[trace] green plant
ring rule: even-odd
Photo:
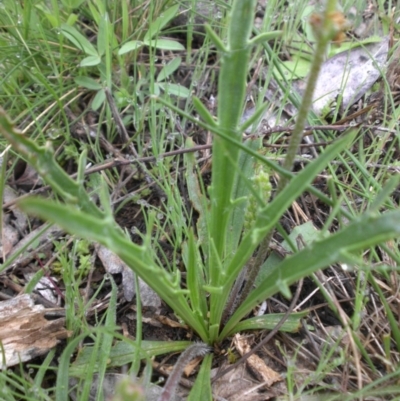
[[[77,180],[72,180],[56,162],[49,146],[41,146],[17,132],[3,112],[0,116],[0,132],[24,158],[33,165],[64,203],[34,198],[23,200],[19,204],[22,209],[59,225],[83,238],[99,242],[115,252],[145,281],[152,287],[183,321],[187,324],[208,344],[219,342],[239,329],[268,327],[274,316],[265,316],[255,322],[249,319],[243,320],[252,309],[266,298],[280,291],[286,296],[290,296],[290,286],[299,279],[338,261],[351,263],[357,260],[357,252],[398,235],[400,231],[400,212],[394,211],[379,215],[377,207],[349,223],[346,227],[334,234],[317,240],[264,273],[264,277],[224,323],[223,315],[232,288],[257,247],[269,235],[293,201],[305,191],[311,191],[325,201],[331,202],[311,186],[314,177],[355,138],[353,133],[340,138],[297,175],[290,172],[311,100],[312,88],[307,92],[290,151],[290,157],[283,168],[257,153],[258,140],[242,141],[242,133],[261,116],[266,107],[260,107],[251,119],[244,124],[240,123],[246,89],[245,85],[249,58],[253,47],[277,36],[278,32],[261,34],[250,40],[255,0],[239,1],[234,2],[226,46],[209,27],[208,33],[221,55],[221,67],[218,90],[218,116],[216,120],[196,98],[194,104],[203,121],[197,123],[214,133],[212,168],[212,182],[207,194],[201,191],[200,179],[195,174],[190,156],[186,158],[188,186],[192,187],[192,201],[196,202],[200,214],[196,233],[187,227],[187,238],[182,250],[187,282],[182,286],[181,272],[175,265],[168,271],[158,260],[152,246],[152,231],[157,216],[151,211],[147,213],[147,232],[144,236],[142,245],[133,244],[127,234],[115,223],[105,181],[100,181],[100,208],[95,204],[83,186],[87,153],[82,153],[79,163]],[[279,173],[281,177],[280,191],[271,202],[261,198],[259,191],[252,189],[251,174],[252,158]],[[333,5],[331,0],[320,34],[321,45],[316,56],[313,79],[317,73],[323,47],[334,33],[329,15]],[[259,206],[255,211],[255,222],[250,231],[242,235],[244,222],[243,213],[250,194],[258,200]],[[196,383],[206,382],[211,368],[211,357],[207,356]],[[386,189],[392,189],[398,181],[396,177],[388,182]],[[293,329],[290,322],[282,328]]]
[[[127,61],[122,56],[129,52],[133,52],[140,49],[143,45],[156,49],[180,51],[185,49],[179,42],[169,39],[157,39],[160,32],[171,20],[175,16],[178,11],[178,4],[168,9],[153,22],[149,26],[145,35],[141,40],[132,40],[127,42],[120,46],[112,25],[105,5],[99,1],[96,5],[92,4],[91,9],[93,15],[98,26],[97,41],[96,47],[83,35],[73,26],[77,18],[73,13],[66,23],[62,23],[59,28],[64,37],[70,41],[78,50],[82,51],[87,55],[79,63],[79,67],[90,67],[97,66],[102,84],[98,82],[86,74],[74,79],[76,83],[88,89],[98,91],[92,102],[92,110],[97,110],[102,105],[106,98],[104,88],[106,85],[109,89],[112,85],[112,65],[115,57],[122,70],[124,70],[124,65]],[[171,86],[179,96],[184,96],[184,87],[180,91],[172,85]],[[173,71],[166,74],[164,72],[164,78],[170,75]],[[164,83],[160,83],[159,86],[163,87]]]
[[[181,64],[182,59],[179,57],[173,59],[164,66],[159,73],[156,78],[156,82],[154,84],[154,93],[157,97],[161,91],[167,92],[168,94],[173,95],[180,97],[186,98],[190,95],[190,91],[186,88],[180,85],[168,82],[169,77],[178,69]]]

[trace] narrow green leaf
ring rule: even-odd
[[[44,270],[42,269],[40,269],[30,278],[29,283],[25,285],[24,289],[24,293],[29,294],[30,294],[34,291],[36,286],[42,278],[44,275]]]
[[[158,85],[162,90],[170,95],[171,95],[183,98],[187,98],[190,96],[191,92],[189,89],[181,85],[166,83],[160,82],[162,83],[158,83]]]
[[[56,346],[55,348],[51,349],[43,361],[41,361],[40,369],[38,369],[37,373],[34,379],[32,384],[33,388],[40,389],[45,389],[46,387],[45,382],[44,384],[45,379],[47,383],[47,376],[51,368],[49,367],[52,365],[53,359],[57,350]]]
[[[187,401],[213,401],[211,386],[211,374],[212,354],[207,354],[204,358],[199,372],[195,382],[188,396]]]
[[[100,203],[103,211],[105,215],[105,219],[110,220],[108,221],[113,222],[113,218],[114,214],[113,213],[113,209],[111,205],[110,194],[108,188],[108,186],[103,176],[100,176],[100,185],[98,189]]]
[[[77,181],[78,185],[82,185],[83,187],[84,181],[84,175],[86,166],[87,156],[87,149],[85,148],[82,152],[79,158],[77,176]]]
[[[205,29],[211,40],[216,47],[217,49],[220,53],[224,53],[227,52],[227,48],[226,47],[218,36],[213,29],[212,29],[210,25],[206,23],[205,25]]]
[[[79,7],[85,0],[61,0],[61,3],[66,7],[69,9],[75,9]]]
[[[99,25],[101,17],[98,9],[92,1],[88,1],[87,4],[89,8],[92,19],[93,18],[97,25]]]
[[[262,43],[270,40],[275,39],[283,35],[283,31],[274,31],[272,32],[268,32],[262,33],[258,35],[254,38],[249,41],[249,45],[252,46],[259,44],[263,44]]]
[[[150,25],[146,34],[144,38],[145,41],[147,41],[154,37],[174,18],[177,13],[179,9],[179,4],[177,4],[162,12],[158,18],[153,22]]]
[[[120,234],[116,225],[110,226],[105,224],[105,219],[98,216],[92,216],[83,212],[76,207],[73,207],[36,197],[30,197],[22,200],[19,204],[21,208],[29,213],[42,217],[49,221],[56,222],[71,232],[79,233],[82,238],[92,239],[96,241],[101,239],[102,244],[108,237],[109,242],[114,237]],[[135,248],[135,252],[141,252],[141,248],[131,243]]]
[[[139,354],[141,359],[150,359],[153,357],[169,353],[179,352],[184,350],[193,343],[186,341],[142,341]],[[117,341],[110,350],[108,364],[109,368],[120,367],[132,363],[133,358],[137,353],[137,347],[134,341]],[[72,377],[80,377],[85,374],[88,362],[93,354],[94,348],[93,346],[86,346],[78,355],[78,356],[71,366],[69,371]]]
[[[58,360],[58,367],[56,383],[55,390],[55,401],[69,401],[69,392],[70,386],[69,382],[70,368],[70,359],[75,350],[79,343],[87,337],[88,333],[85,332],[70,341],[64,349],[61,356]],[[81,374],[87,375],[87,370],[88,364],[86,364],[85,369]]]
[[[79,18],[77,14],[71,13],[68,17],[67,21],[67,25],[72,26],[75,24],[78,19]]]
[[[106,3],[102,0],[92,0],[92,2],[96,5],[98,10],[101,15],[104,15],[106,12],[107,3]]]
[[[143,42],[137,40],[133,40],[126,43],[122,46],[118,52],[119,55],[122,55],[131,51],[137,50],[139,48],[143,46]]]
[[[383,203],[387,201],[389,197],[392,193],[399,185],[400,180],[400,176],[398,174],[393,176],[386,182],[383,188],[377,195],[369,208],[369,212],[376,211],[380,210],[379,209],[383,204]]]
[[[74,78],[75,83],[78,85],[91,90],[98,90],[102,89],[102,85],[92,78],[85,76],[80,76],[82,77],[78,77]]]
[[[94,46],[74,27],[70,26],[66,24],[61,24],[61,33],[77,47],[78,49],[83,51],[87,54],[93,56],[98,56],[98,53]]]
[[[109,365],[109,354],[110,356],[114,338],[113,332],[114,332],[116,328],[117,298],[117,287],[112,276],[110,276],[111,286],[111,294],[109,304],[107,308],[105,323],[105,329],[106,329],[104,333],[99,334],[99,341],[101,349],[101,353],[99,353],[98,376],[98,388],[103,388],[103,382],[106,371]],[[99,390],[97,394],[98,397],[103,393]]]
[[[184,51],[185,47],[177,41],[169,39],[159,39],[155,40],[143,40],[143,44],[158,49],[162,50],[179,51]]]
[[[216,121],[201,101],[200,99],[194,96],[192,100],[195,109],[200,116],[206,123],[212,127],[216,127],[217,125]]]
[[[103,104],[106,98],[106,97],[104,89],[100,89],[102,90],[99,90],[93,99],[92,102],[91,106],[94,111],[98,110]]]
[[[158,96],[160,95],[161,91],[161,89],[158,83],[154,83],[153,95]]]
[[[179,67],[182,61],[181,57],[176,57],[166,64],[161,70],[157,77],[156,81],[158,82],[163,81],[175,72]]]
[[[203,193],[200,187],[199,178],[196,167],[196,161],[194,153],[184,153],[184,159],[186,168],[185,171],[185,178],[186,180],[189,198],[192,203],[194,208],[199,215],[196,225],[198,238],[197,242],[204,254],[208,254],[209,243],[208,240],[207,222],[208,202],[207,198]],[[193,141],[189,136],[186,141],[186,147],[191,149],[194,145]]]
[[[237,324],[229,335],[249,330],[264,330],[262,329],[272,330],[279,322],[285,314],[283,313],[279,313],[277,314],[269,314],[250,318],[240,322]],[[280,331],[289,332],[293,333],[298,332],[301,327],[301,319],[306,317],[309,313],[306,309],[306,311],[299,312],[290,314],[289,316],[282,326],[281,325]]]
[[[238,248],[239,241],[242,235],[245,216],[246,200],[247,196],[251,193],[249,187],[252,185],[250,181],[254,174],[254,159],[248,152],[241,151],[237,167],[240,174],[237,175],[236,181],[233,190],[232,201],[242,200],[236,205],[231,216],[231,220],[229,224],[231,228],[231,234],[227,239],[227,243],[226,247],[228,255],[233,255]],[[246,140],[244,145],[249,148],[256,151],[260,148],[262,142],[260,138]]]
[[[101,58],[97,55],[93,56],[89,56],[84,58],[79,64],[82,68],[83,67],[95,66],[101,63]]]
[[[97,37],[97,50],[99,55],[102,56],[104,55],[106,46],[110,45],[109,44],[108,39],[108,21],[109,23],[107,12],[106,14],[102,16],[99,22],[99,25]]]
[[[187,278],[186,283],[189,291],[189,295],[192,308],[204,321],[206,318],[207,312],[206,295],[203,290],[204,280],[204,267],[201,263],[201,259],[195,241],[192,229],[189,233],[189,237],[183,248],[184,252],[185,264],[187,272]]]
[[[377,284],[375,279],[372,274],[368,274],[368,279],[371,284],[378,295],[384,307],[390,327],[393,338],[398,352],[400,352],[400,330],[397,317],[393,313],[392,309],[386,298],[386,295],[382,291],[381,287]]]
[[[270,106],[269,103],[264,103],[240,126],[239,131],[244,132],[262,117],[265,113],[267,108]]]
[[[292,178],[289,184],[275,199],[259,212],[254,229],[242,241],[228,269],[228,275],[235,278],[239,272],[235,271],[245,264],[259,243],[264,237],[276,224],[287,209],[292,203],[305,189],[311,182],[316,175],[341,151],[346,148],[355,135],[353,133],[339,139],[335,143],[328,147],[322,155],[303,169],[298,175]]]

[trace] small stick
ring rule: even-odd
[[[170,401],[172,398],[175,392],[184,369],[187,364],[193,359],[198,356],[203,356],[208,353],[212,349],[204,343],[195,343],[190,346],[181,354],[176,363],[173,370],[163,388],[163,390],[158,400],[159,401]]]

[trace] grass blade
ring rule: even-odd
[[[197,376],[196,380],[188,396],[187,401],[212,401],[212,395],[210,379],[211,371],[212,354],[207,354],[204,358],[199,372]]]

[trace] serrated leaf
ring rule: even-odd
[[[287,288],[301,278],[309,275],[318,270],[342,261],[342,253],[359,251],[393,238],[398,238],[400,234],[400,211],[396,210],[379,215],[372,215],[364,214],[343,229],[325,239],[315,242],[293,255],[286,258],[271,270],[269,274],[238,308],[225,327],[221,336],[226,332],[231,332],[238,323],[239,319],[245,315],[262,300],[267,298],[280,291],[283,287]]]
[[[203,320],[199,320],[198,316],[194,315],[180,287],[180,279],[178,275],[173,276],[160,266],[155,263],[150,252],[146,251],[146,247],[136,245],[126,238],[126,234],[121,229],[113,220],[104,215],[99,218],[99,209],[95,209],[96,214],[92,213],[90,215],[70,205],[65,205],[54,202],[31,198],[27,198],[18,204],[23,210],[54,222],[69,231],[69,230],[86,239],[96,241],[110,249],[118,256],[152,288],[159,294],[162,299],[174,309],[179,316],[207,341],[207,334]],[[87,196],[85,191],[81,190],[85,196]]]
[[[319,230],[317,230],[311,221],[295,227],[292,231],[289,236],[289,238],[293,244],[296,244],[299,237],[301,238],[304,245],[309,245],[313,242],[317,240],[321,237]],[[255,283],[256,288],[262,281],[276,265],[282,261],[283,257],[279,256],[276,252],[272,252],[270,255],[261,267]],[[283,249],[290,253],[294,252],[288,241],[285,240],[280,244]]]
[[[46,182],[51,185],[54,191],[66,201],[76,205],[78,201],[81,209],[100,219],[104,215],[96,206],[90,197],[86,192],[81,190],[81,186],[67,174],[64,170],[55,160],[52,150],[48,145],[44,146],[39,146],[36,141],[30,139],[21,134],[0,107],[0,133],[13,147],[15,151],[20,153],[39,173],[43,175]]]

